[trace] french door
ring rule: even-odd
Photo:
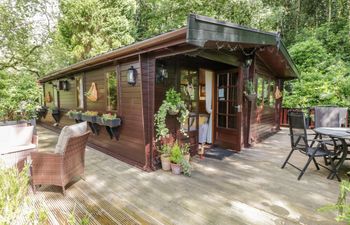
[[[240,76],[238,70],[232,70],[230,71],[216,72],[215,88],[214,95],[215,93],[214,103],[215,107],[214,124],[215,131],[214,139],[215,137],[214,144],[230,149],[238,151],[242,150],[241,149],[241,124],[242,104],[241,93],[242,89],[241,84],[242,84]]]

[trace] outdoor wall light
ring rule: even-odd
[[[168,77],[168,72],[166,68],[165,68],[163,64],[160,69],[160,75],[163,79],[167,79]]]
[[[245,67],[248,67],[246,68],[250,67],[253,61],[253,59],[251,58],[247,58],[244,63]]]
[[[157,81],[163,81],[163,80],[168,78],[168,72],[164,65],[162,64],[156,69],[158,70],[157,73]]]
[[[128,70],[127,78],[128,84],[132,85],[133,87],[136,83],[137,75],[137,71],[132,65]]]

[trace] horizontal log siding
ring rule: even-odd
[[[76,91],[76,84],[75,80],[67,79],[68,83],[69,83],[68,87],[69,87],[68,91],[59,90],[60,105],[60,108],[67,109],[73,109],[77,108]]]
[[[104,126],[101,126],[99,135],[91,135],[88,142],[101,151],[112,156],[123,160],[140,167],[144,167],[145,161],[144,132],[142,122],[141,86],[140,83],[141,81],[139,61],[134,61],[120,64],[120,76],[119,105],[117,114],[122,120],[121,132],[120,134],[119,141],[110,138]],[[87,72],[85,74],[85,90],[88,91],[92,82],[96,82],[98,93],[98,98],[97,102],[91,102],[85,98],[86,104],[86,110],[97,111],[101,114],[107,112],[105,77],[105,73],[107,72],[116,70],[116,66],[110,66]],[[75,104],[76,100],[75,94],[68,92],[63,97],[63,106],[65,107],[65,111],[76,108]],[[132,66],[138,71],[137,82],[135,86],[130,86],[127,82],[127,71]],[[62,126],[74,124],[74,121],[66,116],[64,111],[61,117],[59,128],[64,128]],[[47,117],[41,121],[46,124],[51,125],[55,122],[49,112]],[[69,89],[73,92],[73,88]],[[70,102],[74,102],[74,105]]]

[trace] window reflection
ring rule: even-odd
[[[197,130],[197,114],[198,106],[197,101],[199,92],[198,91],[198,73],[196,70],[186,69],[182,69],[180,72],[180,90],[182,99],[185,103],[190,113],[187,123],[184,125],[183,129],[188,132],[189,131],[193,131]]]
[[[110,72],[106,73],[107,91],[107,110],[109,111],[113,111],[117,110],[117,83],[116,72],[112,71],[114,72]]]

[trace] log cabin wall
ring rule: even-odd
[[[90,135],[89,142],[92,146],[105,153],[139,167],[143,167],[146,161],[145,156],[144,129],[142,117],[141,87],[140,64],[138,58],[134,58],[130,60],[92,70],[86,71],[82,73],[73,76],[75,77],[81,76],[84,81],[84,92],[88,91],[92,82],[96,83],[98,94],[98,100],[95,102],[91,102],[84,97],[85,106],[83,111],[97,111],[101,114],[108,112],[107,108],[106,93],[106,72],[117,71],[118,91],[118,106],[117,115],[122,119],[122,123],[119,140],[111,139],[102,125],[100,128],[100,133],[97,135]],[[75,79],[68,79],[69,83],[69,91],[59,91],[61,116],[59,128],[63,128],[63,126],[76,123],[65,114],[69,109],[78,109],[77,104],[76,82]],[[135,86],[130,86],[127,82],[127,71],[132,65],[138,72],[137,81]],[[48,112],[45,118],[41,120],[44,124],[52,127],[54,120],[50,112]],[[53,87],[47,81],[44,85],[45,91],[50,90],[53,98]],[[53,102],[45,104],[49,107],[53,106]]]
[[[255,70],[254,81],[257,92],[257,97],[256,101],[252,105],[252,110],[250,126],[251,126],[250,130],[250,144],[255,144],[253,143],[259,142],[265,138],[277,132],[278,124],[276,121],[276,116],[278,113],[277,106],[277,102],[274,98],[274,94],[277,82],[277,79],[271,70],[260,60],[257,57],[255,60]]]

